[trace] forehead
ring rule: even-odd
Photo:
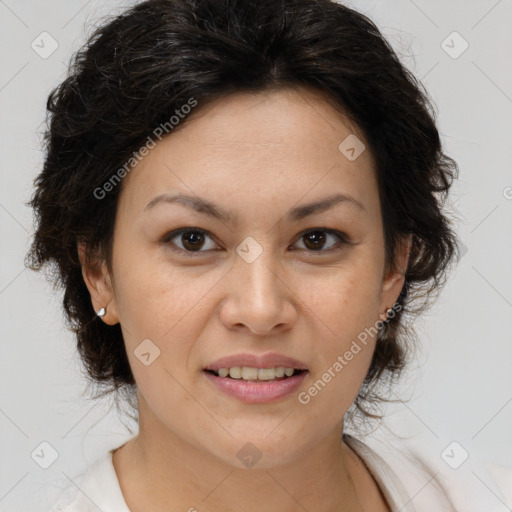
[[[362,133],[352,124],[317,91],[285,89],[254,94],[236,93],[202,107],[198,105],[179,129],[158,142],[124,179],[120,203],[129,204],[132,211],[141,212],[158,194],[176,192],[210,198],[217,203],[239,205],[257,212],[259,208],[267,209],[277,201],[309,203],[317,197],[336,192],[353,196],[371,209],[371,203],[379,200],[373,159],[367,148],[355,159],[350,160],[342,150],[344,141],[360,141],[359,151],[365,145]]]

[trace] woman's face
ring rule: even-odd
[[[113,245],[112,280],[106,277],[107,288],[90,286],[95,307],[107,306],[107,322],[120,322],[131,367],[138,387],[141,434],[178,439],[230,464],[243,467],[245,454],[262,456],[258,467],[268,467],[304,456],[328,436],[339,436],[344,414],[355,399],[369,367],[376,340],[374,328],[384,310],[395,303],[404,281],[401,274],[384,275],[384,237],[375,167],[369,149],[362,150],[363,135],[348,124],[317,92],[302,90],[231,95],[191,114],[186,124],[158,143],[123,180],[117,213]],[[277,378],[271,367],[303,369],[297,376]],[[258,371],[244,369],[240,380],[235,367],[268,369],[255,381]],[[205,369],[235,368],[224,378]],[[337,197],[322,207],[304,207]],[[179,202],[170,199],[178,194],[191,198]]]

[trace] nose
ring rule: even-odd
[[[234,266],[225,278],[225,298],[222,304],[220,314],[221,320],[228,330],[247,328],[251,333],[259,335],[270,335],[290,328],[296,320],[298,299],[291,288],[286,282],[285,272],[270,249],[265,249],[255,261],[249,262],[238,256]]]

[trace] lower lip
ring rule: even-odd
[[[238,380],[227,377],[219,377],[207,371],[203,371],[206,377],[221,391],[228,395],[246,403],[272,403],[280,400],[297,390],[308,372],[303,371],[296,375],[285,379],[271,382],[267,381],[259,381],[255,382]]]

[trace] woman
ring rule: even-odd
[[[120,512],[159,511],[304,510],[325,511],[506,510],[498,485],[485,496],[474,496],[466,481],[445,482],[435,473],[418,501],[418,489],[406,475],[429,475],[427,461],[405,462],[396,452],[384,458],[345,431],[354,411],[364,418],[376,417],[374,404],[384,399],[384,387],[398,378],[406,357],[405,319],[419,313],[441,287],[456,253],[456,239],[442,206],[458,168],[444,153],[428,100],[413,76],[405,70],[374,24],[359,13],[328,0],[238,1],[149,0],[141,3],[99,28],[76,58],[68,78],[50,95],[46,158],[32,202],[39,223],[29,257],[33,269],[54,263],[65,291],[64,308],[76,334],[78,349],[92,380],[114,391],[127,390],[138,411],[139,434],[104,456],[62,495],[54,510]]]

